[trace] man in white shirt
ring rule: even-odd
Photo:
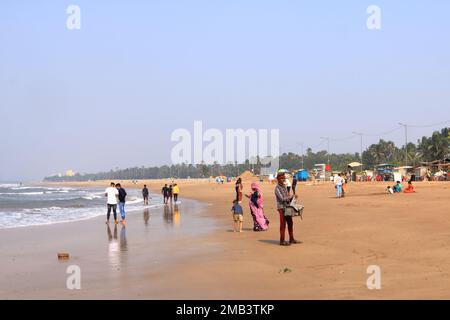
[[[106,222],[108,225],[110,217],[111,209],[113,210],[114,220],[115,220],[115,224],[118,224],[117,217],[117,211],[116,213],[117,207],[117,202],[118,204],[117,198],[119,194],[118,190],[115,186],[115,182],[111,182],[111,183],[110,187],[106,188],[105,193],[105,197],[107,197],[107,220]]]
[[[291,183],[288,177],[286,177],[285,180],[285,186],[288,192],[289,195],[290,193],[291,187]]]
[[[342,197],[342,191],[344,180],[339,173],[337,177],[335,177],[334,182],[336,187],[337,193],[337,197],[340,198]]]

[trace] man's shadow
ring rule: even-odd
[[[275,245],[279,246],[280,242],[281,241],[275,240],[257,240],[260,242],[267,244]]]

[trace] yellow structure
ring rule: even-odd
[[[66,171],[65,176],[69,177],[73,177],[75,174],[73,170],[71,169],[70,169]]]

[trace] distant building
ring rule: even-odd
[[[71,169],[70,169],[66,171],[65,176],[68,177],[73,177],[75,174],[73,170]]]

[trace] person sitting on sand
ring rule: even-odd
[[[144,188],[142,190],[142,194],[144,202],[144,205],[148,205],[149,191],[146,185],[144,185]]]
[[[251,185],[252,193],[245,196],[250,199],[249,205],[250,207],[250,212],[253,218],[254,226],[252,231],[264,231],[268,229],[269,220],[264,216],[263,201],[262,193],[258,184],[254,182]]]
[[[394,191],[394,193],[401,193],[403,188],[403,186],[402,186],[400,181],[397,181],[396,185],[393,187]]]
[[[234,228],[234,232],[242,232],[243,222],[243,210],[241,206],[238,202],[238,201],[234,200],[233,203],[233,205],[231,211],[233,212]]]
[[[404,193],[415,193],[414,188],[413,184],[412,186],[412,181],[409,181],[408,184],[409,185],[405,188]]]
[[[292,216],[284,216],[285,210],[287,205],[289,205],[294,197],[297,198],[297,196],[290,196],[286,189],[285,182],[285,175],[282,171],[277,174],[277,179],[278,183],[275,189],[276,200],[277,202],[277,207],[280,218],[280,246],[289,246],[292,244],[302,243],[299,241],[295,240],[293,232],[293,223]],[[286,223],[288,227],[289,237],[289,242],[285,242],[285,235]]]
[[[388,185],[387,190],[389,194],[394,194],[394,190],[393,187],[389,186]]]
[[[116,213],[117,207],[117,198],[119,194],[119,192],[116,188],[114,182],[111,182],[110,187],[106,188],[105,193],[106,198],[107,196],[107,220],[106,222],[108,225],[112,208],[113,211],[114,219],[115,220],[115,224],[118,224],[117,217],[117,211]]]
[[[173,186],[172,191],[174,199],[174,202],[177,202],[179,193],[180,191],[178,185],[175,183]]]

